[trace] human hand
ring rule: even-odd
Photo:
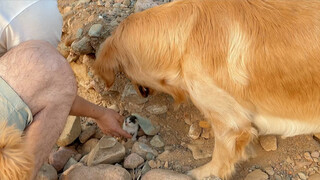
[[[101,130],[103,133],[118,137],[122,136],[127,138],[131,138],[132,137],[130,134],[123,130],[121,125],[123,124],[123,120],[124,121],[122,116],[113,110],[111,109],[105,109],[105,112],[98,118],[96,120],[98,126]]]

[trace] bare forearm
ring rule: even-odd
[[[97,119],[102,116],[105,112],[105,108],[98,106],[88,101],[77,95],[77,96],[72,106],[70,113],[70,115],[78,116],[89,117],[96,119]]]

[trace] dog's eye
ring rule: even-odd
[[[139,87],[138,88],[141,95],[146,98],[147,96],[148,98],[149,92],[149,88],[144,87],[139,85]]]

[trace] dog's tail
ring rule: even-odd
[[[23,141],[22,132],[17,129],[13,126],[7,126],[7,123],[3,122],[0,122],[0,180],[26,180],[30,179],[33,172],[33,166],[34,168],[33,159],[31,153],[27,153],[25,142]]]

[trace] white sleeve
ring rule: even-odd
[[[62,29],[62,24],[63,22],[62,17],[58,9],[56,0],[40,0],[25,9],[11,21],[8,25],[4,30],[0,38],[5,43],[5,47],[7,51],[22,42],[29,40],[43,40],[47,41],[56,48],[61,39]]]

